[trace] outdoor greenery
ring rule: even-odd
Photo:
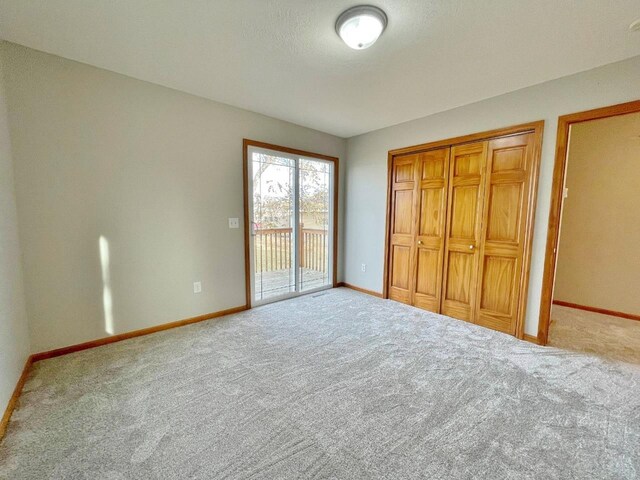
[[[254,186],[261,186],[254,189],[254,217],[257,229],[286,228],[291,226],[291,213],[293,209],[294,193],[292,176],[294,172],[293,163],[290,159],[255,153],[254,158]],[[328,183],[329,167],[327,163],[300,159],[299,169],[300,207],[301,223],[306,227],[311,228],[328,229],[328,216],[329,200]]]

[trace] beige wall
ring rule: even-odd
[[[387,159],[387,150],[538,120],[545,120],[545,126],[534,236],[529,295],[525,323],[526,334],[537,335],[544,258],[556,137],[557,119],[559,115],[639,99],[640,56],[628,60],[538,85],[469,105],[348,139],[345,227],[345,281],[371,290],[382,291],[385,226]],[[363,263],[367,265],[366,272],[360,271]]]
[[[0,53],[7,65],[7,85],[11,134],[14,147],[15,179],[24,263],[27,310],[33,351],[40,351],[108,336],[103,303],[106,285],[111,289],[114,333],[120,333],[245,304],[243,229],[229,230],[228,217],[243,217],[242,169],[242,137],[340,157],[344,168],[346,141],[340,138],[22,47],[4,42]],[[100,237],[109,254],[108,271],[101,271]],[[192,282],[202,280],[203,294],[193,294]]]
[[[566,182],[568,197],[564,202],[554,298],[558,300],[634,314],[640,313],[640,113],[576,124],[571,128]]]
[[[23,281],[21,265],[21,253],[18,240],[18,229],[16,213],[11,146],[7,119],[5,94],[3,77],[4,69],[0,61],[0,418],[3,413],[19,378],[29,353],[28,329],[23,289]]]

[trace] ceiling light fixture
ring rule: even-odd
[[[387,17],[383,10],[374,6],[366,5],[361,5],[350,8],[343,12],[338,18],[335,25],[336,31],[341,38],[350,48],[358,50],[366,49],[375,43],[384,30],[387,24]]]
[[[629,29],[631,31],[640,31],[640,19],[638,19],[636,20],[630,24]]]

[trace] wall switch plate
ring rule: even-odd
[[[568,198],[569,193],[569,189],[565,187],[563,191],[563,198]]]
[[[193,283],[193,290],[194,294],[197,294],[202,292],[202,283],[199,281]]]
[[[361,270],[362,272],[366,272],[366,264],[363,263],[361,266]]]
[[[230,229],[235,229],[239,228],[239,218],[229,218],[228,220]]]

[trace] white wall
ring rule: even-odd
[[[1,417],[17,383],[29,353],[28,329],[23,288],[23,279],[21,265],[21,252],[19,247],[11,147],[7,117],[2,63],[0,61],[0,417]]]
[[[229,230],[227,217],[243,217],[242,169],[242,137],[340,157],[344,171],[346,143],[343,139],[12,44],[2,43],[1,54],[6,63],[10,122],[15,162],[15,180],[23,250],[27,307],[33,351],[41,351],[107,336],[103,300],[105,283],[110,284],[115,334],[243,305],[245,301],[243,229]],[[104,236],[109,250],[108,283],[103,280],[99,241]],[[192,282],[202,280],[203,294],[192,294]]]
[[[345,229],[345,282],[376,291],[382,291],[383,261],[386,198],[387,150],[543,119],[545,127],[534,237],[529,296],[525,324],[526,334],[537,335],[542,278],[558,115],[634,100],[640,98],[640,56],[625,61],[549,82],[469,105],[348,139],[347,148],[347,171]],[[361,272],[361,263],[367,264],[366,272]]]

